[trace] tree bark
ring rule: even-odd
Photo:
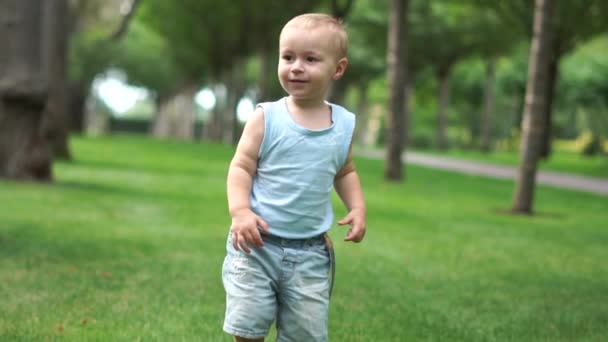
[[[545,111],[547,104],[547,94],[549,66],[552,40],[552,32],[553,0],[536,0],[532,42],[530,51],[528,77],[526,92],[525,106],[522,123],[522,138],[520,150],[520,159],[512,208],[512,212],[517,213],[532,214],[534,193],[535,189],[537,165],[540,153],[541,141],[546,123]]]
[[[404,139],[403,134],[406,130],[406,126],[405,109],[403,96],[407,81],[407,72],[406,68],[407,64],[407,22],[408,0],[391,0],[391,7],[388,32],[387,75],[390,92],[389,97],[389,113],[387,117],[387,154],[385,170],[385,176],[387,180],[394,181],[400,181],[405,177],[401,157],[404,146]]]
[[[411,98],[413,98],[414,91],[414,87],[411,80],[413,80],[412,74],[408,70],[408,78],[403,91],[404,120],[404,129],[402,133],[403,135],[403,140],[404,146],[410,146],[411,141],[410,140],[410,136],[409,131],[412,129],[410,125],[410,111],[409,102]]]
[[[224,122],[222,134],[222,142],[226,144],[231,144],[236,145],[240,139],[241,125],[238,119],[237,107],[239,102],[244,95],[247,87],[244,77],[245,71],[245,65],[243,61],[237,61],[232,65],[231,69],[226,71],[226,77],[225,79],[227,92],[226,105],[224,108],[223,118]]]
[[[211,116],[208,121],[204,126],[203,133],[203,140],[214,142],[219,142],[222,138],[222,133],[225,128],[223,117],[227,101],[227,91],[225,85],[220,82],[212,87],[216,100],[214,108],[212,109]]]
[[[556,88],[559,72],[559,60],[560,58],[555,51],[550,57],[546,94],[547,102],[544,112],[545,118],[545,129],[542,137],[540,151],[540,157],[547,160],[550,156],[552,151],[552,139],[553,105]]]
[[[86,104],[91,84],[88,80],[86,81],[80,81],[73,83],[68,82],[68,94],[69,112],[68,116],[70,131],[76,133],[83,133],[85,129]]]
[[[0,50],[0,177],[41,181],[52,181],[52,161],[50,147],[44,136],[41,126],[47,94],[47,82],[42,64],[43,58],[41,41],[43,18],[43,3],[36,0],[5,0],[0,3],[0,39],[4,47]]]
[[[69,127],[68,117],[67,60],[69,33],[69,22],[70,18],[67,0],[44,1],[46,19],[43,40],[43,48],[45,67],[45,72],[48,77],[50,86],[47,100],[43,123],[43,130],[51,145],[52,152],[55,159],[72,160],[68,142]]]
[[[88,75],[81,79],[68,83],[69,123],[70,131],[77,133],[84,133],[87,129],[86,125],[88,112],[86,104],[95,75]],[[116,44],[127,34],[130,24],[141,2],[140,0],[132,0],[126,13],[124,13],[118,25],[114,31],[105,38],[105,42]],[[78,8],[74,9],[74,17],[69,19],[70,27],[70,32],[86,29],[87,23],[83,23],[82,19],[79,20],[79,14],[82,15],[86,10],[86,6],[97,6],[93,1],[78,1],[74,3]],[[103,7],[113,6],[117,5],[111,2],[108,4],[102,5],[100,10],[94,16],[93,22],[100,20],[100,11],[104,12]],[[52,2],[52,0],[47,1]]]
[[[494,94],[496,73],[495,66],[495,59],[492,58],[486,62],[486,76],[484,88],[484,99],[483,110],[481,118],[481,130],[480,147],[481,151],[485,153],[490,152],[492,148],[493,132],[493,128]]]
[[[438,99],[437,127],[436,134],[436,139],[437,149],[444,150],[448,148],[447,128],[448,124],[448,113],[450,98],[450,81],[451,67],[448,66],[439,70],[437,74],[438,84],[439,82]]]
[[[355,133],[355,140],[360,146],[365,146],[367,142],[365,138],[368,132],[369,122],[369,112],[368,114],[369,101],[368,96],[369,82],[361,82],[358,84],[358,88],[357,117],[357,123]]]
[[[155,119],[152,128],[152,135],[157,138],[170,138],[189,141],[194,139],[194,125],[196,108],[194,102],[194,97],[197,90],[197,85],[188,83],[179,88],[174,94],[166,98],[162,97],[157,103],[157,107]]]
[[[260,72],[258,76],[258,83],[257,81],[258,92],[256,101],[261,102],[270,101],[270,75],[274,74],[271,70],[271,55],[273,52],[268,44],[263,44],[260,48],[259,52],[260,64]]]

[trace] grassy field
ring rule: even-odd
[[[0,181],[0,340],[85,341],[231,341],[221,330],[224,306],[221,270],[229,221],[225,197],[225,173],[233,148],[217,145],[162,142],[133,137],[77,138],[72,140],[75,162],[55,164],[56,183],[46,185]],[[400,185],[390,184],[382,180],[383,162],[359,159],[358,164],[368,204],[368,235],[364,243],[356,245],[340,242],[345,230],[337,226],[331,232],[337,247],[337,282],[331,306],[330,341],[602,341],[608,336],[608,199],[590,194],[539,187],[536,200],[537,217],[508,216],[513,183],[409,166],[408,181]],[[345,212],[336,200],[337,216]]]

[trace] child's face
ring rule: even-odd
[[[278,76],[283,89],[293,97],[297,99],[320,101],[325,100],[331,81],[339,79],[345,71],[347,63],[346,58],[337,58],[337,48],[332,44],[333,40],[329,38],[332,32],[325,28],[304,29],[297,27],[285,27],[280,37],[279,52]]]

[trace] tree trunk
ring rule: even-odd
[[[236,110],[241,92],[237,89],[235,89],[232,82],[234,80],[230,80],[231,83],[227,85],[227,92],[226,105],[224,108],[222,115],[222,119],[224,124],[222,125],[221,140],[224,144],[232,144],[236,138],[236,129],[238,126],[238,119]]]
[[[546,98],[547,103],[544,111],[545,119],[545,124],[546,126],[542,136],[540,152],[541,158],[546,159],[550,157],[552,150],[552,129],[553,103],[559,72],[559,65],[560,55],[559,57],[555,51],[550,57],[549,68],[547,80]]]
[[[340,0],[330,0],[331,15],[336,18],[342,21],[345,21],[353,6],[354,0],[345,0],[343,4]],[[349,86],[344,78],[336,82],[333,83],[330,89],[330,94],[329,98],[331,102],[336,103],[334,104],[344,105],[346,89]]]
[[[226,106],[227,98],[227,92],[226,88],[224,84],[220,83],[215,85],[212,87],[216,100],[214,108],[212,109],[211,116],[208,121],[204,126],[203,133],[203,140],[215,142],[221,141],[224,128],[223,114]]]
[[[274,74],[271,70],[271,54],[274,53],[266,43],[259,49],[260,67],[260,71],[258,77],[258,92],[256,102],[265,102],[270,100],[270,76]]]
[[[240,138],[241,124],[239,123],[237,109],[240,99],[244,96],[246,88],[246,82],[244,78],[245,70],[244,62],[238,61],[233,64],[231,70],[226,71],[226,78],[225,78],[227,93],[226,104],[223,115],[224,121],[222,136],[222,141],[227,144],[237,144]]]
[[[197,86],[193,84],[185,84],[169,97],[161,96],[157,102],[157,107],[154,121],[152,127],[152,135],[157,138],[170,138],[182,140],[192,140],[194,137],[195,108],[194,97],[197,90]]]
[[[438,97],[439,101],[438,106],[436,139],[437,149],[444,150],[448,148],[447,130],[448,122],[448,113],[450,98],[450,81],[451,67],[447,67],[439,70],[437,74],[438,83],[439,83]]]
[[[167,135],[169,130],[169,125],[168,121],[163,114],[166,112],[166,108],[171,97],[172,96],[161,94],[157,94],[155,101],[155,108],[154,115],[149,127],[149,134],[153,137],[162,137]]]
[[[403,135],[406,130],[406,122],[403,96],[407,81],[407,74],[406,70],[407,62],[407,22],[408,0],[391,0],[391,6],[388,33],[387,75],[390,92],[389,97],[389,114],[387,118],[387,154],[385,172],[386,179],[393,181],[401,181],[405,176],[402,170],[402,162],[401,157],[404,146],[404,139]]]
[[[480,147],[481,151],[485,153],[490,152],[492,148],[493,132],[493,118],[494,104],[495,72],[495,59],[491,58],[486,63],[486,76],[484,88],[484,99],[483,110],[481,118],[481,130]]]
[[[196,116],[195,96],[198,89],[198,84],[189,84],[181,88],[178,102],[176,103],[177,115],[178,119],[176,123],[176,130],[175,136],[177,139],[190,141],[194,139],[194,128]]]
[[[132,0],[130,4],[126,13],[123,13],[123,17],[118,27],[110,37],[109,39],[116,42],[126,35],[128,31],[129,25],[131,23],[132,19],[135,15],[137,9],[141,2],[140,0]],[[126,5],[125,4],[124,0],[122,5]]]
[[[45,72],[48,76],[50,86],[43,121],[43,130],[51,145],[53,157],[57,159],[70,160],[71,156],[68,141],[69,126],[68,121],[67,57],[69,36],[69,22],[70,18],[67,0],[44,1],[46,19],[43,40],[43,49],[45,65]]]
[[[0,3],[0,37],[3,47],[0,51],[0,177],[46,181],[52,180],[52,160],[50,146],[42,133],[42,121],[47,94],[47,84],[42,63],[42,43],[43,3],[36,0],[5,0]]]
[[[329,98],[331,102],[343,106],[345,101],[346,93],[348,86],[347,80],[343,78],[339,80],[332,83],[330,90]]]
[[[87,81],[82,81],[74,83],[68,83],[68,95],[69,111],[70,131],[76,133],[82,134],[85,130],[86,104],[89,93],[91,83]]]
[[[411,98],[413,98],[415,90],[413,84],[409,80],[414,78],[408,78],[408,82],[407,81],[403,93],[404,111],[405,115],[404,122],[405,122],[403,134],[403,139],[405,146],[410,146],[411,140],[410,142],[410,137],[411,137],[409,133],[412,128],[410,125],[410,111],[409,102]],[[407,74],[410,75],[412,74]]]
[[[358,92],[357,113],[356,111],[357,119],[357,123],[355,133],[355,139],[352,139],[362,146],[366,146],[367,141],[365,138],[368,133],[369,119],[368,106],[369,108],[368,97],[369,82],[360,82],[358,85]]]
[[[213,142],[217,142],[221,139],[220,134],[221,136],[222,126],[220,110],[217,107],[218,103],[216,99],[216,105],[211,112],[211,115],[207,122],[204,124],[203,131],[203,135],[202,137],[204,141]]]
[[[520,150],[520,160],[512,209],[514,213],[532,214],[533,210],[533,202],[535,187],[537,166],[542,141],[543,131],[546,126],[545,108],[547,104],[548,73],[552,39],[552,28],[553,0],[536,0],[534,22],[533,26],[534,32],[530,51],[528,77],[526,92],[525,106],[522,124],[522,138]]]

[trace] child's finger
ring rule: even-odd
[[[232,232],[232,244],[234,249],[238,251],[239,250],[238,237],[238,233]]]
[[[251,252],[249,248],[246,240],[245,239],[241,239],[243,240],[240,240],[240,244],[241,248],[245,253],[250,254],[250,252]]]
[[[346,238],[345,236],[345,241],[359,242],[362,241],[364,234],[364,230],[362,230],[357,227],[353,228],[351,228],[348,232]]]
[[[233,232],[232,239],[232,244],[234,248],[234,249],[238,251],[239,249],[248,254],[252,251],[249,250],[248,241],[250,239],[248,239],[244,232]]]
[[[350,228],[347,233],[344,239],[344,241],[352,241],[353,236],[354,232],[353,234],[353,230],[354,229]]]
[[[269,233],[269,229],[268,225],[262,218],[258,216],[256,219],[257,223],[257,226],[263,230],[264,232]]]
[[[352,222],[352,219],[350,215],[348,215],[346,216],[340,220],[338,222],[339,225],[344,225],[348,224]]]
[[[250,237],[251,239],[252,244],[257,247],[263,247],[264,243],[261,237],[261,235],[260,233],[257,229],[252,232]]]

